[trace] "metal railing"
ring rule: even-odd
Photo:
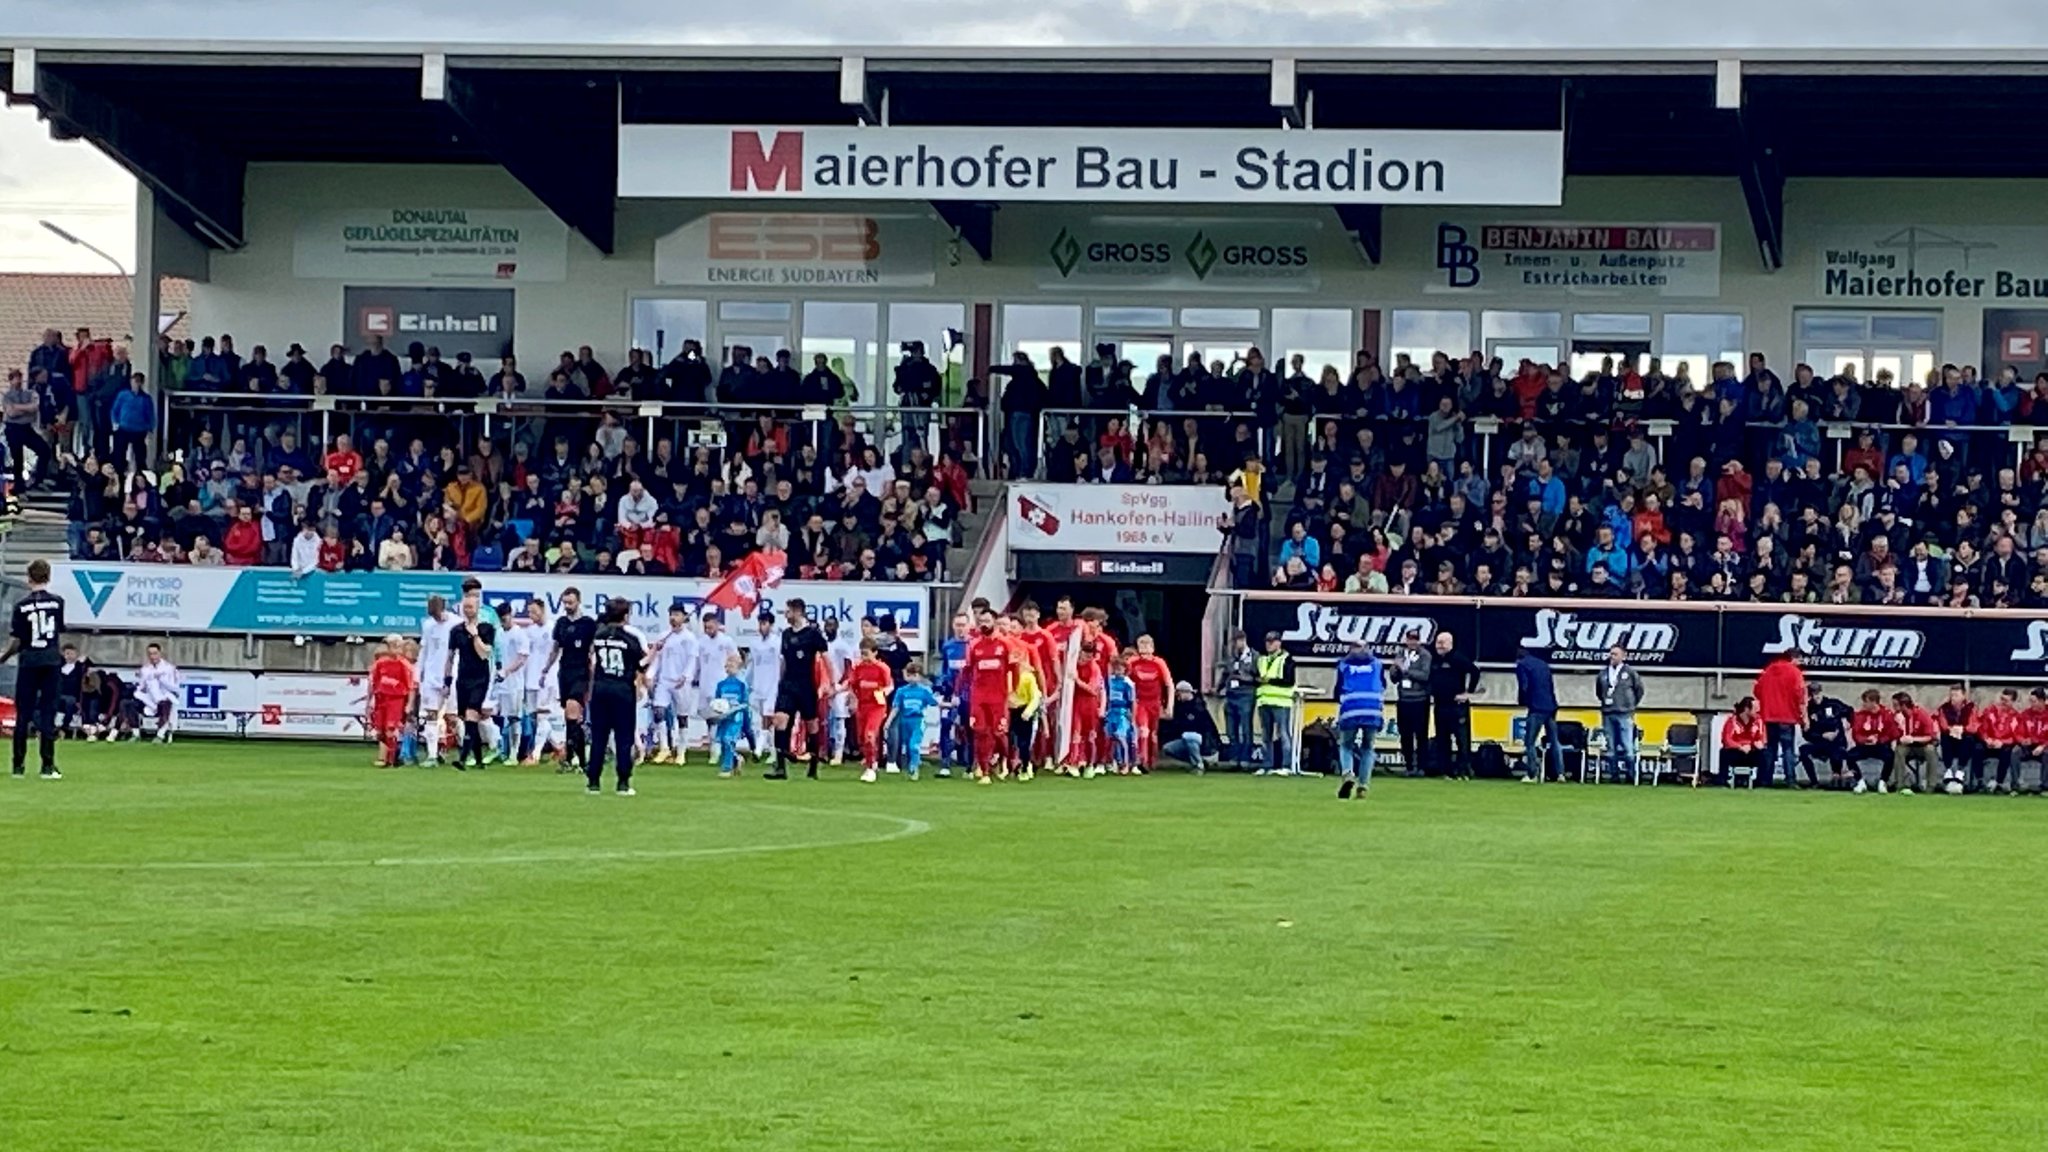
[[[973,460],[989,460],[988,427],[983,408],[889,405],[781,405],[482,398],[473,399],[220,394],[172,392],[159,397],[163,451],[191,450],[201,431],[211,431],[223,453],[239,438],[253,454],[289,429],[301,445],[326,445],[345,432],[365,454],[377,438],[387,439],[394,455],[402,455],[412,438],[422,439],[431,450],[445,444],[464,450],[484,437],[503,444],[527,444],[532,460],[546,458],[556,437],[566,437],[579,460],[608,415],[651,458],[658,442],[668,440],[681,460],[698,446],[712,450],[715,463],[733,443],[756,434],[787,435],[791,449],[815,443],[825,459],[849,441],[848,431],[878,449],[885,459],[897,459],[912,445],[922,445],[935,461],[947,450]]]
[[[1036,479],[1046,479],[1052,455],[1064,442],[1063,433],[1072,425],[1080,434],[1073,448],[1086,451],[1091,460],[1099,459],[1100,440],[1112,420],[1120,420],[1133,445],[1129,461],[1135,475],[1144,476],[1147,455],[1146,438],[1159,422],[1169,423],[1179,451],[1175,462],[1183,469],[1190,467],[1194,453],[1203,452],[1211,469],[1226,475],[1245,464],[1243,456],[1254,452],[1262,459],[1272,459],[1277,448],[1275,431],[1260,427],[1258,413],[1215,409],[1193,411],[1125,409],[1046,409],[1037,414],[1035,467],[1026,469]],[[1250,435],[1241,448],[1235,432],[1241,422],[1249,427]]]

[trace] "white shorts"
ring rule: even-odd
[[[658,680],[651,687],[649,698],[650,708],[666,711],[677,716],[688,715],[684,710],[687,703],[682,684]]]
[[[447,686],[445,682],[422,680],[419,686],[419,714],[423,717],[430,717],[442,711],[447,702]]]
[[[557,707],[556,696],[544,687],[528,686],[523,691],[523,706],[521,715],[538,715],[552,713]]]
[[[522,682],[512,682],[508,681],[499,683],[485,702],[484,708],[485,712],[492,712],[502,717],[517,717],[525,715],[526,694]]]

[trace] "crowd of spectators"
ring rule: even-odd
[[[413,345],[402,360],[377,340],[352,358],[340,345],[316,368],[297,343],[275,364],[260,345],[241,359],[230,336],[161,344],[153,367],[177,401],[162,407],[127,349],[82,332],[70,346],[52,330],[0,399],[17,484],[55,483],[68,494],[72,556],[103,561],[289,566],[295,570],[500,570],[718,577],[757,549],[783,550],[795,579],[923,582],[942,579],[977,461],[970,429],[914,411],[936,403],[940,374],[914,345],[893,372],[896,396],[910,406],[890,414],[844,411],[850,388],[823,356],[800,378],[785,354],[756,360],[746,348],[715,372],[694,342],[658,369],[637,349],[614,376],[585,348],[563,355],[534,394],[510,355],[487,378],[466,353],[446,362],[436,349]],[[684,418],[643,419],[626,400],[717,405]],[[316,417],[294,398],[324,395],[383,400]],[[797,421],[783,404],[827,407],[826,419]],[[465,402],[485,395],[501,400],[488,422]]]
[[[1329,365],[1312,378],[1300,357],[1277,372],[1252,348],[1232,370],[1194,358],[1178,369],[1164,359],[1139,391],[1127,363],[1111,369],[1120,401],[1135,398],[1138,414],[1106,407],[1057,421],[1042,474],[1056,481],[1227,484],[1234,509],[1223,530],[1238,586],[1403,594],[2048,608],[2048,372],[2024,386],[2011,366],[1984,380],[1969,366],[1943,365],[1925,385],[1796,367],[1788,385],[1759,353],[1746,364],[1715,363],[1707,380],[1609,359],[1574,383],[1564,368],[1435,355],[1427,367],[1403,355],[1386,371],[1371,352],[1360,352],[1348,378]],[[2042,427],[2032,444],[2013,442],[2012,428]],[[1100,366],[1081,370],[1085,402]]]

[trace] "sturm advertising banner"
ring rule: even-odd
[[[316,211],[301,217],[294,244],[294,274],[297,278],[338,280],[562,282],[567,278],[568,229],[553,213],[542,210],[483,209],[415,204],[411,206]]]
[[[1090,203],[1284,203],[1315,206],[1343,203],[1555,206],[1563,201],[1563,134],[1556,132],[1015,128],[989,127],[721,126],[626,124],[620,126],[618,195],[629,198],[1059,201]]]
[[[1828,300],[1935,302],[1954,300],[2026,301],[2048,299],[2048,228],[1904,225],[1826,226],[1816,233],[1818,291]]]
[[[452,606],[459,600],[464,573],[315,573],[297,580],[286,569],[247,569],[136,564],[104,565],[65,562],[53,565],[52,591],[66,600],[67,621],[72,628],[164,632],[214,632],[330,636],[380,636],[394,631],[409,635],[417,632],[429,596],[440,595]],[[531,575],[481,572],[486,603],[522,610],[533,598],[545,601],[550,616],[559,612],[564,591],[579,588],[587,612],[595,613],[599,599],[624,598],[632,604],[632,624],[649,633],[666,630],[669,604],[680,598],[695,617],[716,581],[657,577]],[[919,585],[786,582],[765,592],[761,604],[779,612],[790,598],[803,598],[814,620],[887,617],[897,624],[901,640],[915,650],[924,651],[930,591]],[[745,645],[744,630],[732,629]]]
[[[1254,648],[1263,652],[1265,635],[1278,632],[1284,649],[1296,659],[1314,663],[1335,663],[1361,642],[1382,658],[1394,657],[1403,647],[1404,638],[1414,633],[1425,646],[1433,644],[1439,632],[1451,631],[1460,650],[1469,652],[1479,613],[1473,605],[1454,603],[1409,603],[1385,598],[1372,600],[1352,599],[1245,599],[1241,623]]]
[[[1443,222],[1436,228],[1433,271],[1424,288],[1431,293],[1505,294],[1635,300],[1719,297],[1721,290],[1721,235],[1717,224],[1505,223]]]
[[[439,348],[445,360],[465,351],[480,361],[494,361],[512,351],[516,294],[512,289],[350,287],[343,289],[343,339],[353,348],[365,348],[372,336],[382,337],[387,347],[402,356],[412,342]]]
[[[929,216],[907,215],[723,212],[706,215],[659,239],[655,246],[655,282],[663,286],[794,288],[920,288],[934,285],[936,274],[936,230]]]
[[[1014,550],[1095,553],[1192,553],[1215,555],[1224,541],[1218,525],[1229,511],[1227,496],[1216,486],[1114,485],[1062,485],[1021,483],[1008,487],[1006,516],[1009,547]]]
[[[1728,606],[1685,611],[1649,602],[1477,601],[1347,596],[1312,598],[1261,596],[1243,598],[1240,621],[1257,645],[1268,631],[1279,632],[1287,652],[1308,663],[1334,663],[1360,639],[1384,657],[1396,651],[1404,634],[1416,630],[1432,641],[1441,631],[1453,631],[1458,649],[1486,666],[1506,667],[1530,647],[1559,667],[1590,670],[1606,662],[1611,645],[1622,644],[1630,662],[1646,670],[1722,671],[1737,677],[1752,676],[1773,658],[1797,651],[1809,675],[1933,681],[1968,680],[1986,684],[2048,680],[2048,622],[2024,613],[1926,610],[1878,611],[1808,607]]]
[[[1314,220],[1155,219],[1132,217],[1098,217],[1064,222],[1053,233],[1036,237],[1031,254],[1039,287],[1057,290],[1074,287],[1157,291],[1308,292],[1320,287],[1322,270],[1316,256],[1323,228]]]

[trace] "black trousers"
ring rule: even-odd
[[[45,772],[55,771],[55,737],[54,712],[61,682],[61,671],[56,665],[25,665],[19,669],[16,690],[17,720],[13,738],[12,771],[17,775],[24,775],[31,727],[39,734],[40,767]]]
[[[1473,773],[1469,704],[1455,699],[1435,699],[1432,704],[1434,761],[1435,771],[1441,775],[1456,777],[1470,777]]]
[[[1427,700],[1412,700],[1404,698],[1397,700],[1397,720],[1404,765],[1407,775],[1422,775],[1426,771],[1429,729],[1429,704]]]
[[[586,764],[586,777],[590,788],[600,788],[608,749],[616,755],[616,787],[622,790],[629,787],[634,765],[635,703],[631,696],[600,690],[592,693],[589,705],[591,752]]]
[[[12,479],[19,485],[33,485],[41,482],[53,465],[51,444],[36,430],[33,424],[6,423],[4,427],[5,440],[12,462]],[[25,469],[27,450],[33,449],[36,458],[32,476]]]

